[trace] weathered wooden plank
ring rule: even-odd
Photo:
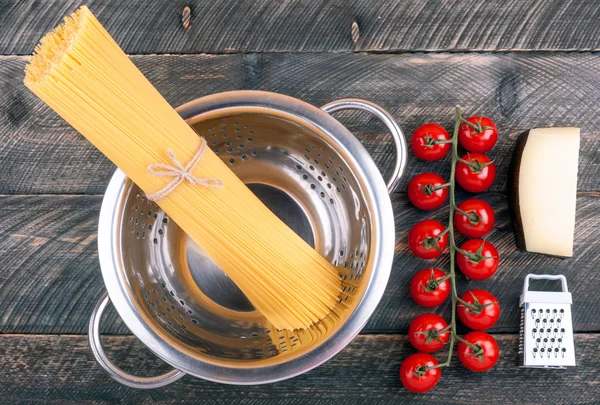
[[[97,220],[101,196],[5,196],[0,199],[0,254],[4,259],[0,271],[0,333],[86,333],[88,320],[95,303],[104,290],[97,257],[96,240]],[[565,274],[574,297],[574,326],[577,331],[600,331],[600,320],[597,309],[600,305],[600,295],[595,291],[600,282],[596,259],[600,251],[600,239],[597,235],[597,225],[600,220],[600,193],[580,193],[577,203],[577,222],[574,258],[565,260],[516,251],[507,213],[506,198],[503,194],[491,193],[484,197],[495,209],[497,216],[497,226],[488,238],[499,250],[502,266],[491,280],[469,282],[459,276],[459,293],[471,288],[485,288],[495,294],[501,303],[502,316],[492,331],[515,333],[518,329],[520,312],[518,302],[525,274],[532,273]],[[449,260],[447,254],[437,262],[418,259],[410,253],[407,244],[407,232],[413,224],[425,218],[434,218],[445,223],[447,218],[446,209],[440,209],[432,213],[419,211],[410,205],[404,193],[397,193],[393,197],[397,233],[396,242],[396,255],[390,280],[381,303],[363,332],[405,333],[414,316],[428,311],[414,303],[409,294],[408,284],[413,274],[420,269],[436,265],[447,270]],[[107,333],[128,333],[112,309],[103,324],[103,331]],[[449,304],[433,311],[449,319]],[[466,196],[461,193],[458,202]]]
[[[414,351],[405,336],[393,335],[359,336],[337,356],[325,364],[301,376],[274,384],[254,386],[232,386],[212,383],[188,376],[170,386],[150,391],[135,390],[120,385],[114,381],[95,363],[84,336],[24,335],[0,335],[0,396],[8,403],[48,404],[83,403],[106,404],[113,403],[192,404],[318,404],[322,405],[349,404],[376,404],[417,403],[432,401],[441,404],[489,404],[508,403],[531,404],[593,404],[600,396],[600,381],[598,377],[600,340],[599,334],[579,334],[574,337],[578,366],[567,370],[520,369],[517,351],[519,338],[515,335],[495,335],[502,355],[493,370],[480,374],[469,372],[457,360],[442,372],[442,379],[433,390],[425,394],[412,394],[403,388],[398,377],[399,363]],[[115,336],[104,338],[107,350],[114,361],[128,371],[150,375],[165,372],[168,368],[132,337]]]
[[[404,55],[322,54],[287,54],[164,56],[136,56],[133,60],[171,104],[178,105],[206,94],[237,89],[256,89],[281,92],[319,106],[341,97],[359,97],[372,100],[387,108],[402,125],[408,137],[416,127],[427,121],[439,122],[451,130],[454,104],[462,104],[467,114],[483,113],[495,119],[500,129],[500,142],[491,154],[497,161],[498,178],[492,190],[505,191],[507,170],[516,135],[531,127],[566,125],[582,125],[582,137],[578,185],[581,190],[600,190],[600,115],[596,112],[600,99],[600,85],[597,73],[600,63],[600,54],[422,54]],[[105,158],[21,85],[26,57],[0,57],[0,172],[0,193],[15,194],[44,193],[102,193],[114,168]],[[374,118],[362,113],[340,114],[340,118],[363,142],[381,169],[388,172],[393,165],[393,144],[382,125]],[[399,188],[404,189],[412,176],[425,170],[448,174],[448,161],[426,163],[411,157],[406,175]]]
[[[82,3],[87,4],[128,53],[201,53],[287,51],[323,51],[474,50],[597,50],[600,31],[596,23],[600,14],[599,5],[591,0],[548,2],[543,0],[511,1],[494,0],[483,2],[472,0],[462,1],[446,0],[431,2],[419,0],[381,0],[321,1],[317,8],[312,1],[239,1],[232,4],[225,0],[209,2],[199,0],[159,2],[132,0],[124,4],[117,0],[50,0],[42,2],[31,0],[4,0],[0,8],[0,54],[29,54],[42,35],[59,23],[65,14],[72,12]],[[182,17],[184,7],[190,7],[189,24],[184,24]],[[353,22],[358,28],[352,37]]]

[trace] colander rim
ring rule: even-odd
[[[370,155],[358,140],[340,123],[327,113],[301,100],[281,94],[254,90],[243,90],[215,94],[199,98],[182,105],[176,109],[184,119],[189,120],[205,112],[233,107],[262,106],[297,115],[324,130],[340,148],[345,149],[347,158],[360,169],[364,180],[365,193],[371,196],[373,214],[377,216],[371,237],[378,242],[375,246],[373,270],[364,294],[351,315],[340,329],[305,355],[287,362],[251,369],[212,364],[191,356],[165,341],[150,325],[144,314],[136,310],[135,304],[125,289],[126,284],[115,253],[118,249],[118,238],[112,228],[118,219],[117,208],[128,179],[122,171],[117,169],[111,179],[102,202],[98,232],[98,248],[101,271],[109,296],[121,318],[134,335],[139,339],[157,356],[172,366],[187,373],[206,380],[227,384],[248,385],[271,383],[287,379],[305,373],[330,359],[350,343],[364,326],[381,300],[391,272],[395,243],[395,227],[392,207],[385,182]]]

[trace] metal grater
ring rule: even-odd
[[[523,293],[520,298],[521,314],[520,340],[519,351],[523,362],[522,367],[535,368],[563,368],[576,365],[574,349],[573,332],[571,312],[572,296],[568,291],[566,278],[562,275],[540,275],[528,274],[525,279]],[[558,292],[534,291],[529,290],[529,279],[560,280],[562,284],[562,291]]]

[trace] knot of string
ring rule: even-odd
[[[155,193],[147,195],[147,198],[152,201],[157,201],[167,196],[177,188],[182,182],[187,181],[191,184],[211,188],[219,188],[223,187],[223,182],[217,179],[211,178],[199,178],[193,175],[192,171],[202,157],[206,146],[206,140],[202,138],[201,144],[198,150],[190,161],[185,166],[176,159],[174,152],[169,148],[167,152],[172,162],[172,165],[159,163],[160,164],[152,164],[148,166],[147,171],[150,175],[171,177],[175,178],[163,188]]]

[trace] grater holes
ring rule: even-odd
[[[229,162],[232,166],[235,162],[235,159],[234,158],[230,158],[229,161]]]
[[[305,174],[302,176],[304,180],[307,180],[308,179],[308,175]]]

